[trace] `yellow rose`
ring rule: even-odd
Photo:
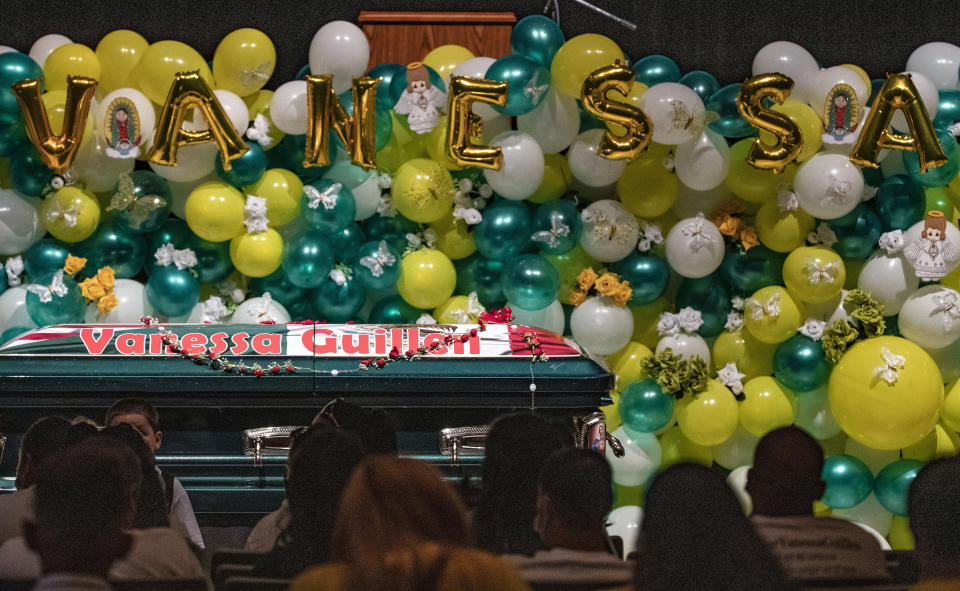
[[[616,292],[620,285],[619,277],[616,274],[608,272],[597,279],[594,285],[601,295],[608,296],[613,296]]]
[[[65,273],[69,275],[74,275],[78,272],[83,269],[87,261],[87,258],[78,257],[68,254],[66,261],[63,268]]]
[[[592,287],[598,276],[591,267],[583,269],[577,279],[579,285],[581,290],[588,291]]]
[[[717,224],[720,233],[725,236],[734,237],[743,229],[743,223],[741,219],[733,216],[727,216],[722,220],[720,224]]]
[[[105,316],[114,308],[118,305],[118,299],[112,292],[100,298],[97,303],[98,310],[100,315]]]
[[[748,250],[753,247],[758,245],[759,243],[757,232],[755,228],[751,227],[744,227],[740,233],[740,240],[744,250]]]
[[[633,296],[633,291],[628,281],[622,282],[613,296],[614,303],[618,306],[625,306]]]
[[[79,284],[82,295],[89,301],[93,301],[103,297],[106,293],[106,291],[97,279],[89,278]]]
[[[570,293],[570,304],[574,306],[578,306],[586,300],[587,296],[587,291],[577,288],[573,288]]]
[[[106,266],[98,270],[97,275],[97,279],[105,291],[105,292],[109,292],[114,289],[115,279],[115,272],[111,267]]]

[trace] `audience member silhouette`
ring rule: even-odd
[[[918,590],[960,589],[960,459],[955,457],[936,460],[924,466],[910,485],[908,500],[908,510],[909,524],[915,540],[915,554],[919,567],[921,582],[913,588]]]
[[[155,458],[151,450],[147,447],[139,433],[128,424],[120,423],[115,426],[106,428],[100,431],[98,436],[106,437],[119,440],[128,445],[137,456],[142,473],[142,481],[136,507],[136,512],[132,526],[138,529],[170,526],[169,513],[169,507],[166,503],[162,487],[156,476],[156,467]]]

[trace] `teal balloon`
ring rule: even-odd
[[[365,233],[358,224],[352,222],[338,232],[332,233],[327,233],[326,236],[330,242],[335,261],[341,263],[347,264],[351,266],[359,260],[359,249],[362,244],[367,241]]]
[[[936,129],[937,135],[944,152],[949,160],[939,167],[929,169],[925,172],[920,172],[919,159],[915,151],[908,151],[903,153],[903,161],[908,174],[917,180],[925,187],[939,187],[946,186],[960,171],[960,149],[955,138],[946,130]]]
[[[883,231],[883,223],[876,213],[863,204],[859,204],[854,210],[840,218],[831,220],[830,225],[839,240],[831,247],[845,259],[863,259],[869,256],[878,246],[878,240]]]
[[[907,504],[910,485],[920,470],[924,466],[924,462],[914,459],[901,459],[886,466],[877,474],[874,484],[874,492],[879,503],[886,509],[897,516],[907,517]]]
[[[215,161],[216,173],[221,180],[236,187],[244,187],[252,184],[261,178],[267,168],[267,154],[258,142],[246,140],[248,150],[241,156],[230,161],[231,166],[230,170],[225,170],[219,154]]]
[[[0,124],[0,157],[8,157],[16,151],[17,149],[28,141],[23,120],[19,119],[8,123]]]
[[[865,185],[868,185],[872,187],[879,187],[882,183],[884,179],[884,173],[878,168],[864,167],[860,169],[863,175]]]
[[[343,285],[338,285],[328,277],[312,294],[313,303],[319,320],[334,323],[341,323],[354,320],[357,314],[363,306],[366,298],[366,291],[355,276],[349,277]]]
[[[333,251],[329,240],[321,232],[311,231],[306,231],[293,237],[285,242],[283,252],[283,262],[282,267],[287,279],[292,285],[305,289],[310,289],[320,286],[326,279],[333,266]]]
[[[9,328],[3,332],[0,336],[0,345],[4,344],[25,333],[33,330],[33,328],[25,327],[19,327],[15,327]]]
[[[176,249],[183,249],[193,235],[185,221],[171,216],[166,219],[159,228],[147,234],[146,239],[147,250],[146,254],[149,264],[152,265],[154,260],[153,255],[157,249],[167,243],[171,243]]]
[[[129,173],[129,177],[135,187],[133,193],[137,200],[133,207],[120,210],[113,210],[113,218],[117,224],[130,230],[142,233],[152,232],[158,229],[165,223],[171,211],[172,197],[167,180],[153,172],[148,170],[140,170]]]
[[[848,455],[835,455],[825,459],[821,477],[826,486],[821,501],[828,506],[834,509],[844,509],[854,507],[867,499],[873,489],[873,477],[869,468],[858,458]]]
[[[416,232],[418,229],[417,224],[399,216],[393,217],[375,215],[363,221],[363,228],[366,234],[372,239],[385,240],[389,243],[396,249],[402,252],[407,246],[406,234],[410,232]]]
[[[311,72],[309,64],[306,64],[299,69],[295,75],[294,80],[306,80],[306,77],[311,75]]]
[[[884,231],[900,230],[905,231],[917,222],[924,218],[925,210],[925,198],[924,187],[912,177],[904,174],[897,174],[884,179],[878,188],[875,202],[876,212],[882,223]]]
[[[784,386],[796,392],[807,392],[817,389],[826,383],[829,378],[832,368],[831,364],[827,361],[819,341],[798,333],[778,345],[774,355],[773,362],[774,375]]]
[[[885,317],[885,325],[884,336],[902,336],[899,330],[898,319],[898,315]]]
[[[764,286],[782,284],[782,265],[787,255],[774,252],[760,244],[745,251],[737,249],[731,249],[727,251],[719,269],[720,275],[733,292],[740,295],[752,294]]]
[[[551,304],[556,298],[560,284],[559,273],[547,260],[535,254],[523,254],[506,261],[501,280],[505,296],[511,303],[524,310],[540,310]]]
[[[365,288],[371,290],[377,290],[386,289],[396,284],[401,272],[400,260],[402,254],[385,240],[375,240],[364,243],[360,248],[358,263],[354,268],[354,273]]]
[[[18,52],[7,52],[0,55],[0,113],[7,114],[14,114],[20,112],[19,106],[11,87],[15,83],[27,79],[35,79],[40,78],[40,92],[44,90],[43,70],[37,63],[26,54]]]
[[[402,67],[402,71],[395,73],[391,79],[389,87],[390,107],[392,109],[400,99],[403,93],[407,88],[406,67]],[[446,87],[443,79],[432,67],[424,65],[428,72],[430,83],[441,91],[446,93]]]
[[[689,72],[681,77],[678,82],[690,88],[700,96],[704,103],[720,89],[719,83],[713,75],[705,71],[698,70]]]
[[[694,279],[684,279],[680,284],[676,297],[676,305],[678,309],[690,307],[701,312],[703,323],[697,332],[702,336],[709,338],[720,334],[724,330],[728,315],[732,309],[729,292],[717,272],[705,277]]]
[[[738,111],[736,101],[741,87],[741,83],[734,83],[723,87],[712,95],[705,103],[705,110],[717,113],[719,118],[708,125],[711,130],[727,138],[742,138],[757,134],[756,128],[741,117]]]
[[[148,301],[158,313],[168,317],[175,317],[187,315],[198,302],[199,294],[199,287],[198,280],[186,269],[180,270],[175,265],[157,266],[151,274],[146,285],[146,293]]]
[[[133,231],[115,222],[106,222],[101,224],[90,237],[75,246],[74,251],[87,259],[86,274],[92,274],[102,267],[109,266],[114,270],[116,278],[130,279],[137,275],[143,267],[146,259],[146,241],[143,235]]]
[[[266,293],[270,293],[271,297],[285,307],[292,316],[298,305],[308,303],[307,290],[297,286],[288,279],[285,271],[282,267],[269,275],[261,278],[249,278],[248,283],[249,292],[255,296],[260,296]],[[298,318],[304,319],[307,314],[297,314]]]
[[[506,301],[501,279],[505,266],[504,261],[487,259],[477,253],[466,259],[457,262],[457,274],[456,293],[460,295],[468,295],[472,292],[477,292],[480,303],[486,308],[496,308],[502,306]]]
[[[578,245],[583,229],[583,225],[579,210],[573,202],[558,199],[545,202],[538,207],[532,218],[532,240],[541,252],[553,255],[568,253]]]
[[[484,209],[482,221],[474,227],[474,239],[478,252],[483,256],[489,259],[503,260],[521,253],[526,248],[531,236],[531,216],[526,206],[522,202],[502,199]]]
[[[273,168],[283,168],[289,170],[295,174],[305,183],[309,183],[320,178],[328,170],[329,166],[306,167],[302,164],[305,158],[306,135],[292,135],[288,134],[273,148],[267,151],[268,167]],[[330,147],[330,163],[335,160],[336,153],[332,141]]]
[[[681,72],[678,66],[671,58],[662,55],[654,54],[640,59],[634,63],[632,68],[636,74],[634,79],[648,86],[652,86],[662,82],[678,82],[681,78]]]
[[[376,90],[376,98],[378,109],[385,108],[388,112],[397,102],[392,100],[390,92],[392,82],[395,77],[405,77],[405,66],[394,63],[382,63],[369,70],[366,76],[372,78],[382,78]]]
[[[192,268],[197,273],[199,282],[214,282],[226,279],[232,272],[234,268],[229,251],[230,241],[216,242],[209,242],[193,234],[188,243],[188,248],[193,250],[197,258],[197,265]]]
[[[617,409],[626,428],[639,433],[653,433],[663,428],[672,420],[674,411],[674,397],[662,391],[656,380],[652,379],[645,379],[628,385],[621,393]]]
[[[628,304],[635,306],[641,306],[651,303],[660,297],[666,292],[670,278],[670,271],[667,262],[663,259],[648,253],[634,252],[615,264],[613,269],[622,279],[629,282],[634,294]]]
[[[44,190],[48,187],[53,176],[53,172],[48,168],[41,158],[40,154],[32,144],[28,143],[22,145],[10,155],[9,172],[14,188],[25,195],[37,197],[41,196]],[[0,54],[1,57],[8,54]]]
[[[0,294],[1,294],[6,290],[8,285],[7,280],[6,274],[4,273],[0,273]]]
[[[351,190],[344,184],[325,179],[319,179],[309,184],[322,194],[329,192],[336,200],[331,208],[322,201],[311,207],[309,195],[305,191],[301,197],[301,211],[308,226],[313,229],[331,232],[339,232],[352,222],[356,213],[356,202]]]
[[[392,137],[393,121],[389,110],[393,107],[376,102],[375,107],[375,149],[378,151],[386,147]],[[338,95],[341,104],[351,117],[354,113],[353,94],[352,89]],[[336,133],[331,131],[332,140],[338,149],[345,149],[342,140]]]
[[[501,113],[511,116],[519,116],[530,112],[540,105],[547,94],[550,84],[550,72],[543,64],[522,55],[510,55],[497,60],[489,67],[483,78],[508,83],[508,94],[506,106],[501,107],[494,104],[494,109]]]
[[[367,171],[360,167],[353,164],[347,160],[339,160],[331,165],[330,169],[324,174],[324,179],[336,182],[340,182],[351,189],[356,187],[369,179],[373,171]]]
[[[393,295],[385,298],[376,303],[372,309],[367,321],[371,324],[410,324],[415,322],[423,312],[404,301],[402,297],[398,295]]]
[[[946,129],[951,125],[960,120],[960,90],[948,89],[941,89],[939,92],[939,97],[937,114],[933,120],[934,126],[938,129]]]
[[[545,67],[549,68],[556,53],[565,42],[563,33],[559,25],[553,20],[542,15],[531,15],[522,19],[514,26],[510,39],[511,53],[524,56],[537,62]]]
[[[63,274],[63,282],[68,292],[61,297],[53,293],[50,302],[42,302],[38,294],[28,291],[26,298],[26,307],[29,317],[40,327],[59,324],[71,324],[83,322],[86,309],[86,302],[76,281],[68,275]],[[47,286],[52,283],[54,273],[42,277],[38,280],[34,280],[34,284]]]
[[[68,254],[74,249],[74,253],[78,252],[75,245],[68,244],[53,238],[43,238],[29,247],[23,257],[24,269],[28,278],[39,278],[52,275],[59,269],[63,268]]]

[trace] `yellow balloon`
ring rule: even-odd
[[[263,149],[267,151],[277,146],[282,139],[284,138],[285,134],[275,126],[270,118],[269,106],[274,93],[270,90],[262,89],[242,98],[248,109],[249,117],[251,121],[255,120],[257,115],[264,115],[268,123],[268,134],[272,141],[269,145],[263,146]]]
[[[808,234],[813,231],[815,224],[815,219],[803,210],[781,211],[776,198],[763,204],[757,213],[755,224],[760,242],[772,251],[786,253],[804,245]]]
[[[846,444],[848,440],[847,434],[841,431],[832,437],[825,439],[819,439],[818,442],[824,451],[824,455],[828,457],[834,455],[841,455],[845,453],[846,449]]]
[[[600,407],[605,416],[606,428],[608,432],[611,432],[622,425],[622,418],[620,417],[618,408],[620,397],[620,392],[613,390],[610,394],[613,401],[611,405]]]
[[[645,218],[653,218],[668,212],[673,205],[680,188],[680,181],[676,173],[664,167],[662,156],[656,153],[644,153],[628,164],[617,183],[617,192],[624,207],[634,215]]]
[[[458,45],[449,44],[440,46],[432,50],[423,58],[422,63],[427,66],[433,68],[442,79],[448,80],[454,69],[460,64],[475,57],[473,53],[466,48]]]
[[[545,163],[543,180],[535,193],[526,200],[533,203],[543,203],[550,200],[557,199],[565,195],[572,180],[572,175],[567,158],[560,154],[544,154]]]
[[[224,182],[208,182],[200,185],[188,195],[185,206],[185,218],[190,229],[201,238],[214,242],[226,241],[245,233],[244,218],[244,198],[238,190]]]
[[[176,73],[198,70],[202,79],[211,87],[215,87],[211,71],[203,57],[191,47],[181,42],[168,40],[154,43],[147,48],[132,75],[137,87],[153,102],[158,105],[164,104]]]
[[[580,99],[583,84],[589,74],[602,67],[613,64],[617,60],[626,62],[622,51],[614,41],[603,35],[589,33],[579,35],[568,40],[561,47],[555,55],[551,65],[551,83],[553,88],[569,96]]]
[[[797,403],[794,393],[770,376],[760,376],[752,379],[743,384],[745,399],[741,402],[739,410],[741,423],[744,429],[756,437],[761,437],[776,428],[788,426],[794,423],[797,410]]]
[[[437,235],[436,247],[452,260],[458,260],[468,257],[476,251],[476,247],[473,235],[466,223],[461,219],[448,215],[431,224]]]
[[[543,255],[557,270],[560,277],[560,285],[557,296],[559,301],[564,304],[570,304],[570,290],[577,285],[577,278],[584,268],[600,264],[591,257],[578,245],[572,250],[562,255]]]
[[[275,230],[269,227],[266,231],[252,234],[246,233],[232,239],[230,245],[230,257],[236,269],[248,277],[264,277],[271,274],[279,268],[282,262],[283,244],[282,236]]]
[[[81,241],[91,236],[99,224],[101,213],[99,202],[91,192],[74,186],[65,186],[45,198],[40,208],[40,214],[43,225],[53,237],[65,242],[73,243]],[[76,219],[67,221],[68,214],[74,214]]]
[[[615,376],[615,386],[618,390],[622,390],[631,384],[646,378],[642,365],[643,360],[653,354],[650,348],[638,342],[630,342],[621,350],[607,357],[607,367]]]
[[[50,127],[53,133],[58,134],[62,132],[65,113],[66,95],[66,90],[46,91],[41,97],[46,111]],[[78,151],[83,151],[89,149],[95,135],[94,129],[95,125],[92,111],[88,113],[86,122]]]
[[[478,315],[469,313],[469,300],[468,296],[460,295],[455,295],[439,306],[434,310],[432,315],[439,323],[446,324],[467,324],[476,323],[478,319]]]
[[[852,70],[857,73],[864,82],[866,87],[868,90],[872,88],[872,82],[869,76],[865,70],[861,67],[857,65],[853,64],[841,64],[841,66],[848,68]]]
[[[782,184],[791,185],[798,167],[794,164],[789,165],[781,174],[775,174],[771,171],[755,168],[746,162],[746,157],[753,143],[754,138],[745,138],[732,145],[730,149],[730,169],[724,181],[725,186],[738,197],[746,201],[758,203],[763,203],[771,199],[776,200],[778,186]]]
[[[448,118],[447,116],[441,116],[437,125],[430,133],[424,135],[422,140],[429,156],[433,160],[440,163],[448,170],[462,170],[462,167],[455,162],[447,153],[446,149],[447,143],[447,135],[446,131]]]
[[[735,432],[740,419],[737,401],[731,391],[715,380],[710,380],[706,391],[693,395],[686,395],[675,404],[675,412],[679,428],[687,439],[698,445],[710,447],[723,443]]]
[[[397,283],[397,289],[402,298],[409,304],[420,309],[434,309],[451,297],[456,285],[456,271],[450,259],[443,253],[438,250],[422,249],[411,253],[403,257],[401,264],[401,275]]]
[[[276,63],[276,51],[273,43],[267,35],[259,30],[251,28],[242,28],[233,31],[223,38],[216,48],[213,59],[213,72],[217,88],[228,90],[241,97],[245,97],[257,91],[264,86],[272,74]]]
[[[801,302],[812,304],[821,304],[834,299],[842,290],[846,277],[846,271],[842,258],[834,250],[820,246],[807,246],[794,249],[786,258],[782,269],[784,282],[791,295]]]
[[[777,345],[760,342],[744,330],[734,332],[724,331],[718,336],[712,348],[712,358],[715,368],[719,370],[729,363],[735,363],[739,371],[745,374],[745,380],[768,375],[773,372],[773,359]]]
[[[97,90],[97,94],[102,97],[113,91],[128,85],[128,78],[149,46],[149,42],[139,34],[130,30],[115,30],[104,36],[96,46],[95,52],[100,61],[101,73]]]
[[[813,109],[802,101],[789,99],[782,104],[774,105],[771,110],[787,115],[801,130],[803,142],[797,161],[804,162],[817,153],[822,144],[822,135],[823,131],[821,119]],[[759,139],[769,145],[774,145],[777,140],[772,134],[764,131],[759,131]]]
[[[674,464],[687,462],[700,464],[709,467],[713,466],[713,450],[709,447],[696,444],[687,438],[678,426],[674,426],[665,431],[660,437],[661,453],[661,460],[660,469],[662,470]]]
[[[658,321],[662,313],[673,310],[672,302],[664,296],[644,306],[631,306],[630,308],[634,321],[634,329],[631,340],[641,343],[651,348],[655,348],[661,337],[657,328]]]
[[[887,537],[890,543],[892,550],[907,551],[913,551],[915,548],[915,543],[913,535],[909,525],[909,519],[905,517],[894,515]]]
[[[403,216],[415,222],[426,223],[437,221],[452,211],[455,189],[451,175],[445,168],[435,161],[423,158],[415,158],[404,163],[397,172],[392,183],[392,203]]]
[[[78,76],[87,77],[99,80],[101,73],[101,63],[95,52],[87,46],[81,44],[71,43],[56,48],[47,58],[43,67],[43,72],[46,91],[67,90],[67,76]]]
[[[787,290],[779,286],[769,286],[760,289],[749,298],[744,317],[745,326],[751,336],[764,343],[773,344],[781,343],[791,337],[803,322],[804,318],[801,309]]]
[[[829,397],[830,407],[839,425],[852,438],[863,445],[880,450],[893,450],[908,447],[918,442],[932,430],[937,423],[944,405],[943,383],[939,369],[929,354],[912,342],[899,337],[882,336],[861,341],[849,349],[832,371],[829,382]]]
[[[285,169],[275,168],[268,169],[258,181],[244,189],[245,193],[255,195],[266,199],[267,217],[271,226],[282,226],[292,221],[298,216],[303,189],[303,183],[294,173]]]
[[[648,86],[636,80],[625,98],[620,92],[608,91],[607,95],[608,99],[628,104],[642,110],[642,96],[648,90]],[[605,124],[608,130],[618,136],[622,136],[627,132],[626,128],[614,122],[606,121]],[[649,152],[650,148],[646,150]]]
[[[917,459],[925,462],[944,457],[951,457],[957,454],[960,444],[960,440],[956,433],[944,426],[941,421],[933,430],[917,443],[901,450],[902,458],[907,459]]]
[[[951,386],[945,398],[943,413],[943,422],[948,428],[954,431],[960,431],[960,380]]]

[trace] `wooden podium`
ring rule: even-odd
[[[511,12],[414,12],[392,11],[361,11],[358,21],[370,42],[370,64],[391,63],[405,64],[421,60],[433,49],[443,45],[452,44],[464,46],[477,56],[499,58],[510,54],[510,34],[517,19]]]

